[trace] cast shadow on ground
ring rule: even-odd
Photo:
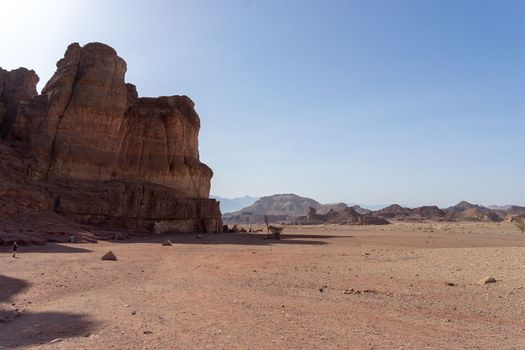
[[[294,239],[295,238],[300,238],[321,239],[342,238],[354,238],[354,236],[348,235],[326,235],[306,234],[299,234],[295,233],[291,234],[283,233],[282,236],[283,239],[290,238]]]
[[[280,240],[270,239],[266,239],[267,233],[226,233],[222,234],[202,234],[199,240],[196,234],[163,234],[144,237],[136,237],[120,242],[131,243],[160,243],[169,239],[172,243],[181,244],[224,244],[247,245],[325,245],[330,243],[326,241],[332,238],[353,238],[353,236],[316,235],[300,234],[283,234]]]
[[[24,253],[87,253],[92,252],[92,250],[84,248],[68,246],[57,243],[49,243],[49,242],[44,245],[38,246],[19,246],[19,252],[23,254]]]
[[[15,306],[8,303],[14,296],[29,287],[29,283],[23,280],[0,275],[0,349],[10,349],[18,347],[23,348],[33,345],[44,344],[58,338],[64,339],[68,338],[88,335],[96,326],[97,322],[89,319],[87,315],[63,312],[48,312],[34,313],[29,310],[19,309],[21,306]]]
[[[89,319],[87,315],[62,312],[23,313],[19,316],[12,312],[8,311],[0,311],[0,349],[5,348],[11,349],[17,347],[24,348],[28,346],[48,343],[53,340],[60,338],[64,339],[73,337],[86,336],[96,327],[96,322]]]
[[[0,304],[8,301],[15,295],[21,292],[29,287],[29,283],[23,280],[10,277],[2,275],[0,275]]]

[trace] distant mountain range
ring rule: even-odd
[[[279,222],[292,220],[296,221],[306,215],[309,208],[313,208],[319,216],[336,213],[340,213],[347,208],[351,208],[358,216],[370,214],[372,211],[361,207],[357,205],[350,207],[344,203],[322,204],[313,199],[299,196],[295,194],[276,194],[276,195],[261,197],[252,204],[240,210],[233,212],[223,212],[223,221],[226,223],[260,223],[264,222],[264,216],[268,216],[271,222]]]
[[[376,219],[416,221],[425,220],[452,221],[476,221],[497,222],[502,221],[511,216],[525,215],[525,207],[511,205],[486,207],[463,201],[453,206],[441,209],[436,206],[425,206],[414,208],[403,207],[397,204],[393,204],[384,208],[374,211],[356,205],[349,207],[346,203],[322,204],[313,199],[292,194],[278,194],[262,197],[258,199],[249,196],[243,197],[246,202],[252,201],[249,205],[231,212],[225,210],[221,200],[221,208],[223,212],[223,219],[225,223],[262,223],[265,215],[273,222],[303,223],[310,222],[320,223],[324,222],[331,223],[353,223],[357,224],[382,223]],[[230,201],[238,200],[235,204],[240,205],[239,198]]]
[[[210,197],[220,201],[220,206],[222,214],[240,210],[251,205],[259,199],[259,197],[253,197],[248,195],[241,197],[232,198],[228,198],[217,196],[212,196]]]

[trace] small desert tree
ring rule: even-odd
[[[525,233],[525,217],[521,216],[523,217],[518,217],[514,218],[513,222],[516,227],[522,232],[520,233]]]

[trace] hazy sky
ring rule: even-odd
[[[257,196],[292,192],[324,202],[341,201],[374,204],[400,203],[411,206],[430,204],[447,206],[463,199],[480,204],[525,204],[525,1],[433,0],[289,1],[283,0],[189,1],[58,1],[0,0],[0,67],[11,69],[23,66],[35,69],[41,78],[40,89],[50,77],[69,43],[99,41],[111,45],[128,63],[127,81],[136,84],[141,96],[185,94],[194,99],[202,124],[200,139],[201,160],[214,170],[212,194],[230,197],[248,194]]]

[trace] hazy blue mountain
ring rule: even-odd
[[[210,197],[220,201],[221,212],[224,213],[234,212],[251,205],[256,202],[260,198],[247,195],[242,197],[232,198],[228,198],[217,196],[212,196]]]

